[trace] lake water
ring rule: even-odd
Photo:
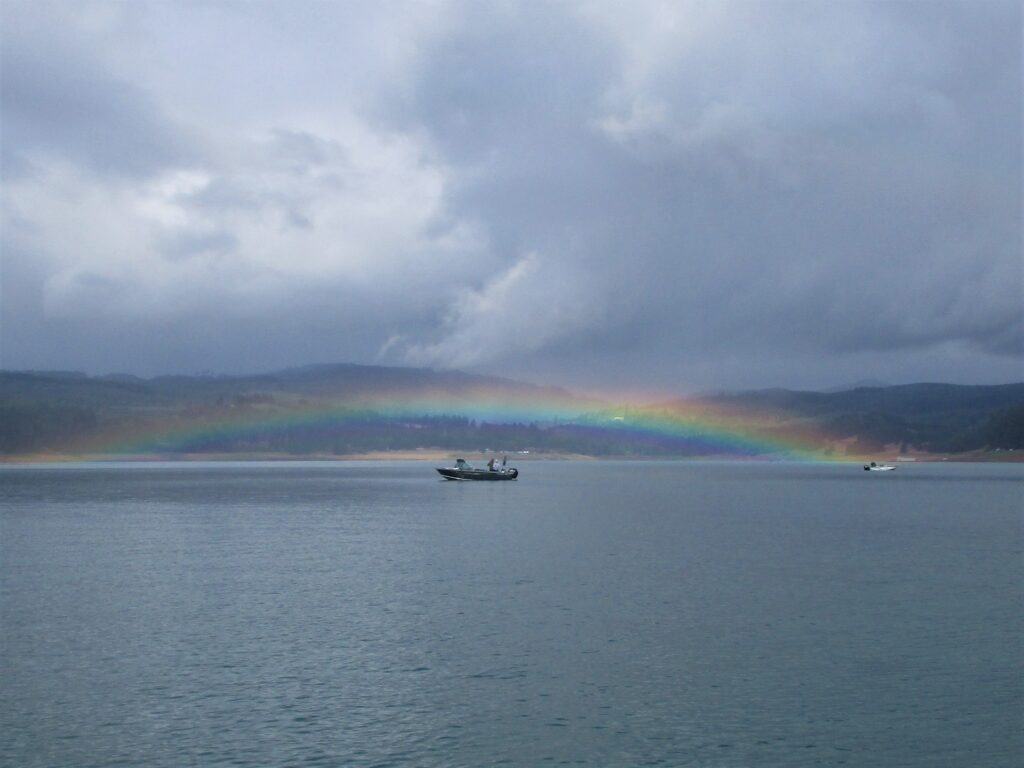
[[[1018,766],[1022,764],[1022,510],[1024,465],[911,464],[880,476],[850,465],[704,463],[528,462],[516,483],[446,483],[422,463],[329,463],[0,466],[0,764],[14,766],[542,766]]]

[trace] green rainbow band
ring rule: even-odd
[[[744,455],[778,455],[812,461],[835,459],[836,438],[813,429],[798,427],[774,413],[729,408],[695,399],[658,407],[626,404],[589,403],[561,395],[530,398],[504,392],[478,391],[457,397],[444,393],[389,394],[374,397],[362,396],[348,401],[297,405],[267,412],[251,409],[234,413],[213,412],[123,428],[79,448],[86,452],[110,454],[132,454],[173,451],[195,444],[238,437],[257,431],[283,431],[297,428],[342,425],[381,419],[456,417],[494,424],[570,424],[585,429],[705,445],[710,453],[736,453]]]

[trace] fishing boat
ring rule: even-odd
[[[492,458],[488,463],[487,468],[475,468],[468,464],[464,458],[458,458],[455,467],[448,467],[436,468],[437,472],[447,480],[472,480],[487,481],[516,480],[518,476],[518,469],[505,466],[505,459],[499,466]]]
[[[873,461],[863,467],[865,471],[874,471],[879,472],[888,471],[892,471],[896,469],[896,467],[891,465],[879,465]]]

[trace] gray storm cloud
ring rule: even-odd
[[[2,364],[9,368],[80,368],[94,371],[249,370],[332,359],[466,367],[575,383],[671,387],[833,384],[846,378],[1001,380],[1019,378],[1024,347],[1021,259],[1021,14],[1017,4],[771,3],[236,5],[8,3],[2,7]]]

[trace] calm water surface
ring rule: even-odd
[[[445,483],[420,463],[97,465],[0,467],[0,764],[15,766],[484,766],[488,765],[697,766],[1018,766],[1022,764],[1022,465],[905,465],[893,474],[869,474],[852,465],[530,462],[517,483]]]

